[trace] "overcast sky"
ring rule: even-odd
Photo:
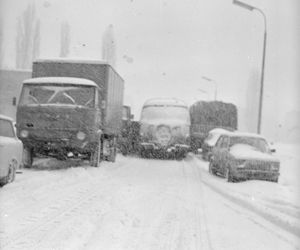
[[[5,32],[5,52],[4,63],[7,68],[13,68],[15,64],[15,42],[17,17],[26,7],[28,3],[35,2],[38,17],[41,21],[41,57],[58,57],[60,42],[60,23],[67,20],[71,26],[71,57],[102,59],[102,34],[111,23],[113,26],[117,49],[117,70],[126,81],[125,103],[131,105],[137,119],[143,102],[148,98],[160,96],[174,96],[184,100],[190,104],[198,99],[213,100],[216,85],[203,79],[202,76],[213,79],[217,85],[217,99],[237,104],[240,111],[240,129],[247,129],[247,104],[246,92],[255,74],[259,76],[261,66],[263,34],[263,20],[261,15],[233,5],[231,0],[187,0],[183,1],[167,0],[42,0],[1,0],[1,14],[4,18]],[[266,13],[268,35],[265,80],[263,131],[272,137],[280,132],[276,130],[285,121],[287,112],[299,111],[299,86],[300,75],[299,71],[300,17],[300,7],[299,0],[247,0],[247,3],[260,7]]]

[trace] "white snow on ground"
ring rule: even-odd
[[[77,161],[61,162],[51,159],[40,159],[35,161],[35,169],[22,169],[14,182],[0,189],[0,249],[113,249],[137,249],[171,249],[196,249],[300,249],[300,235],[296,228],[296,224],[299,219],[299,204],[295,196],[296,189],[295,184],[296,179],[288,176],[289,171],[283,170],[279,184],[261,181],[251,181],[236,183],[227,183],[223,178],[210,175],[207,171],[207,163],[191,155],[183,161],[160,160],[118,156],[117,163],[102,163],[101,168],[93,168]],[[295,156],[288,148],[283,155],[278,146],[278,156],[291,164]],[[284,162],[282,168],[286,168]]]

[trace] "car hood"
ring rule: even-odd
[[[264,153],[259,151],[255,148],[249,145],[239,144],[238,144],[231,147],[230,150],[231,155],[238,159],[253,160],[261,160],[266,161],[279,162],[279,160],[277,158],[272,155],[268,153]]]

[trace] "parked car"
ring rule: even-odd
[[[256,134],[236,132],[230,132],[220,136],[215,146],[212,151],[212,154],[209,165],[209,172],[213,174],[220,173],[230,182],[241,179],[263,179],[278,182],[280,167],[280,161],[275,157],[271,153],[276,151],[270,149],[269,145],[265,138]]]
[[[17,137],[16,132],[14,126],[14,121],[10,118],[4,115],[0,115],[0,184],[1,186],[14,181],[15,177],[16,169],[18,169],[22,163],[23,144]]]
[[[229,132],[228,130],[220,128],[217,128],[210,130],[202,145],[202,158],[205,160],[210,160],[211,154],[212,156],[212,149],[216,144],[220,136]]]

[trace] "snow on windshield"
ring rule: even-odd
[[[80,105],[90,107],[94,107],[95,93],[95,87],[78,86],[66,85],[61,86],[55,85],[48,85],[24,85],[22,92],[20,101],[20,105],[24,105],[47,104],[59,104]]]
[[[141,116],[141,120],[151,120],[164,119],[168,119],[181,120],[188,123],[190,122],[189,113],[188,109],[186,107],[176,106],[147,106],[143,108]]]

